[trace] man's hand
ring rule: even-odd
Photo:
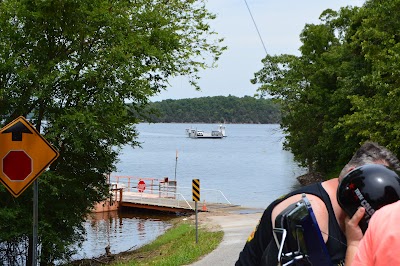
[[[358,249],[359,242],[360,242],[363,236],[362,230],[361,229],[358,224],[363,217],[365,213],[365,208],[361,207],[356,211],[356,212],[351,219],[348,217],[346,217],[345,222],[345,230],[347,242],[347,248],[345,261],[346,265],[347,265],[351,266],[355,255]]]
[[[348,247],[349,246],[358,246],[359,243],[363,236],[363,233],[361,229],[358,224],[359,224],[365,213],[365,208],[361,207],[356,211],[356,212],[351,219],[348,217],[346,217],[345,222],[345,230],[347,242]]]

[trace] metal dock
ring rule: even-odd
[[[110,176],[111,195],[110,199],[98,204],[93,211],[97,212],[108,211],[124,208],[132,208],[153,210],[180,213],[195,212],[195,203],[190,195],[191,193],[191,188],[180,187],[176,186],[177,181],[168,181],[168,177],[161,180],[154,178],[144,178],[128,176]],[[197,204],[198,211],[209,211],[238,205],[231,204],[221,191],[209,189],[201,189],[201,200]]]

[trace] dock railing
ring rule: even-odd
[[[200,200],[203,201],[215,203],[227,204],[231,205],[232,204],[227,198],[221,190],[215,189],[200,188]],[[181,193],[191,199],[192,188],[190,187],[177,187],[177,191]]]
[[[179,193],[170,192],[171,196],[173,193],[173,197],[167,197],[169,198],[161,197],[156,194],[151,194],[143,192],[142,193],[125,191],[123,188],[122,197],[121,201],[128,202],[133,202],[143,204],[156,205],[160,205],[169,207],[178,208],[193,209],[193,207],[183,195]],[[156,197],[153,196],[157,195]]]
[[[117,176],[112,175],[109,177],[109,181],[112,186],[114,185],[118,187],[116,188],[121,188],[127,191],[133,192],[138,190],[139,181],[144,181],[145,183],[145,191],[148,193],[158,193],[158,191],[159,183],[163,181],[164,179],[153,178],[147,177],[123,176],[122,175],[118,176]]]
[[[124,201],[138,201],[141,203],[158,204],[162,203],[168,205],[180,207],[186,206],[193,210],[192,191],[192,187],[185,187],[177,186],[177,182],[168,180],[168,176],[162,179],[130,176],[110,176],[109,179],[111,187],[120,193],[121,193],[119,200]],[[203,202],[218,204],[223,204],[232,205],[232,204],[220,189],[200,188],[200,201]],[[141,189],[138,184],[142,181],[145,183],[145,188]]]

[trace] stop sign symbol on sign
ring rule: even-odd
[[[137,187],[138,187],[138,191],[140,192],[144,192],[144,191],[146,187],[146,185],[144,181],[142,180],[140,180]]]
[[[30,157],[23,151],[10,151],[3,159],[3,173],[12,181],[24,181],[26,177],[27,177],[31,174],[32,170],[32,161]]]

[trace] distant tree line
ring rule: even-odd
[[[162,123],[239,123],[262,124],[271,124],[280,123],[280,107],[270,99],[258,98],[247,96],[241,98],[233,96],[215,96],[213,97],[206,97],[186,99],[174,100],[169,99],[158,102],[151,103],[152,114],[145,119],[149,122]]]

